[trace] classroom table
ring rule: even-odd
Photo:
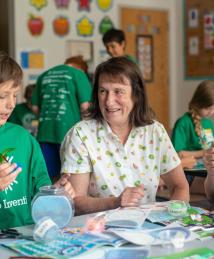
[[[214,239],[209,239],[207,240],[194,240],[186,243],[183,248],[175,249],[172,245],[162,246],[159,245],[150,247],[150,256],[157,256],[166,255],[178,252],[184,251],[188,249],[207,247],[208,248],[214,249]],[[94,258],[98,259],[105,258],[105,252],[110,249],[114,249],[115,248],[103,247],[98,249],[97,249],[89,253],[87,253],[81,256],[76,257],[72,257],[72,258],[85,259]],[[84,216],[79,216],[73,217],[73,218],[70,225],[72,227],[80,227],[84,226],[85,223],[87,218],[92,215],[82,215]],[[14,252],[6,248],[0,246],[0,258],[3,259],[7,259],[11,256],[17,256],[19,255]],[[32,234],[33,225],[18,228],[17,229],[24,234]]]

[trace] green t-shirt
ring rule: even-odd
[[[201,142],[199,137],[195,131],[195,126],[192,119],[191,114],[187,112],[181,117],[177,120],[173,129],[172,136],[172,142],[174,146],[176,151],[179,152],[183,150],[188,151],[192,151],[201,150],[202,148]],[[214,134],[214,125],[212,120],[208,118],[202,118],[201,123],[201,127],[211,134],[212,134],[212,136],[208,136],[209,138],[213,138]]]
[[[47,71],[40,76],[37,81],[36,88],[33,93],[32,102],[33,104],[38,106],[40,111],[37,138],[39,142],[61,143],[66,133],[76,122],[80,121],[80,105],[85,102],[90,102],[92,89],[87,77],[85,73],[68,65],[59,65]]]
[[[138,62],[136,58],[130,55],[125,55],[126,58],[131,61],[137,65],[138,65]]]
[[[12,183],[4,190],[0,192],[0,229],[2,229],[21,226],[34,223],[31,216],[31,201],[41,186],[52,184],[48,176],[46,166],[38,143],[27,131],[18,125],[7,123],[0,127],[0,153],[4,153],[4,151],[10,148],[15,149],[7,154],[7,160],[12,163],[16,163],[22,167],[22,171]]]
[[[35,122],[37,121],[37,117],[36,116],[32,111],[33,110],[29,109],[26,103],[20,103],[22,104],[17,104],[12,113],[8,121],[22,126],[28,130],[34,137],[37,131],[37,125]]]

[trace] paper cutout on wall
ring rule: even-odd
[[[90,11],[90,4],[91,0],[76,0],[78,3],[78,10],[81,11]]]
[[[82,17],[82,18],[77,21],[76,26],[78,35],[83,36],[92,36],[94,31],[94,22],[87,17],[85,16]]]
[[[112,20],[107,16],[105,16],[101,21],[99,25],[99,31],[101,35],[102,33],[102,35],[110,29],[114,27]]]
[[[69,32],[70,26],[68,18],[64,16],[60,16],[56,17],[53,21],[53,29],[56,35],[60,36],[64,36],[68,34]]]
[[[32,36],[37,36],[41,35],[44,27],[44,23],[42,18],[38,16],[35,16],[31,14],[28,20],[27,24],[29,31],[30,32]]]
[[[129,24],[126,28],[126,32],[131,32],[135,33],[136,31],[136,26],[133,24]]]
[[[40,50],[37,50],[33,51],[21,51],[20,54],[21,61],[21,65],[23,69],[43,69],[44,67],[44,52]]]
[[[189,55],[198,55],[199,53],[199,38],[197,37],[190,37],[189,40]]]
[[[99,53],[98,57],[99,59],[99,63],[101,63],[109,59],[109,55],[105,49],[101,49],[100,51],[99,49],[98,55]]]
[[[71,0],[55,0],[55,4],[57,8],[61,8],[68,9],[70,1]]]
[[[148,82],[152,82],[153,80],[153,72],[154,74],[153,67],[153,39],[152,35],[137,35],[137,58],[139,66],[140,69],[143,75],[144,80]]]
[[[47,4],[47,0],[30,0],[30,4],[36,8],[38,10],[39,10],[46,6]]]
[[[189,10],[188,15],[188,26],[191,28],[197,28],[199,24],[199,16],[198,18],[199,14],[198,9],[194,8],[193,8]]]
[[[113,0],[96,0],[98,8],[103,11],[107,11],[111,8],[113,4]]]
[[[205,14],[204,17],[204,48],[207,49],[214,49],[214,11],[213,13]]]

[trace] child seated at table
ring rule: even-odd
[[[182,160],[187,159],[191,159],[202,160],[203,156],[204,149],[206,149],[214,139],[214,126],[213,122],[211,118],[214,114],[214,81],[204,81],[198,85],[189,104],[189,110],[181,117],[177,120],[173,129],[172,136],[172,142],[175,148],[179,155]],[[199,181],[198,186],[195,188],[197,189],[203,186],[200,179],[196,179],[193,181]],[[191,166],[194,167],[194,162]]]
[[[38,191],[41,186],[52,184],[47,173],[46,165],[39,146],[36,140],[29,132],[19,125],[7,122],[16,104],[16,98],[21,88],[23,74],[19,65],[5,53],[0,52],[0,229],[3,229],[31,224],[33,223],[31,215],[31,200]],[[75,195],[69,182],[64,178],[57,184],[64,186],[71,196]]]

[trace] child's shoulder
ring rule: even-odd
[[[21,126],[17,124],[15,124],[11,122],[6,122],[6,123],[3,127],[4,133],[9,135],[13,136],[13,135],[18,137],[19,139],[20,137],[20,141],[22,138],[31,138],[31,137],[33,138],[29,132],[24,128]]]

